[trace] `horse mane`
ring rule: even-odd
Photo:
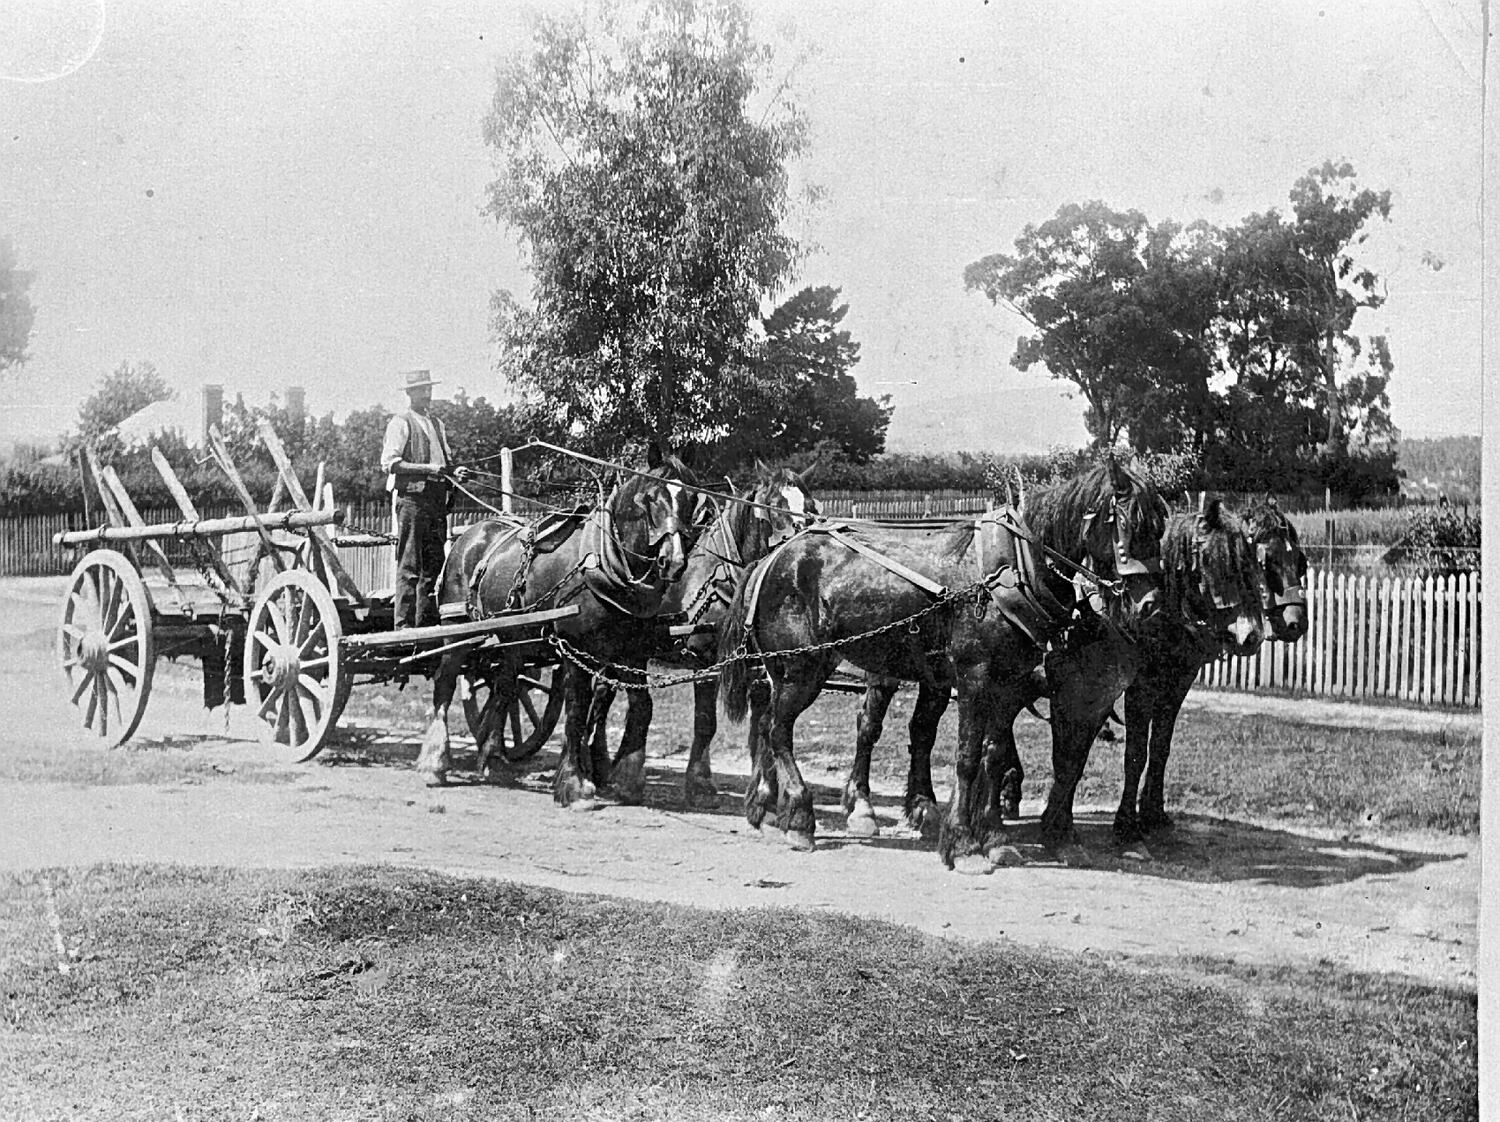
[[[1163,591],[1170,605],[1182,605],[1186,596],[1200,587],[1202,575],[1207,574],[1220,584],[1246,591],[1254,589],[1254,559],[1247,545],[1244,523],[1214,499],[1199,513],[1174,515],[1168,519],[1161,541]]]
[[[1264,499],[1253,502],[1245,511],[1242,516],[1253,541],[1278,534],[1283,535],[1293,548],[1300,548],[1295,528],[1293,524],[1272,500]]]
[[[1116,493],[1115,478],[1117,473],[1128,483],[1131,500],[1125,510],[1128,537],[1131,542],[1140,541],[1143,530],[1152,541],[1159,539],[1163,525],[1163,518],[1155,490],[1143,476],[1123,464],[1111,463],[1091,467],[1060,483],[1032,491],[1027,498],[1025,521],[1046,545],[1076,561],[1087,555],[1090,526],[1085,516],[1099,508],[1101,501]]]

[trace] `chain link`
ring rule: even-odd
[[[737,651],[704,668],[670,674],[653,674],[649,669],[639,672],[643,680],[639,682],[626,681],[609,672],[621,667],[585,653],[554,632],[548,634],[547,639],[563,658],[587,672],[594,678],[616,689],[639,690],[674,687],[714,679],[722,668],[737,662],[766,661],[822,653],[871,639],[901,628],[914,631],[922,619],[950,605],[968,598],[978,605],[990,596],[990,584],[983,579],[957,590],[944,593],[928,605],[910,614],[856,635],[774,652],[756,652],[748,650],[748,641]]]

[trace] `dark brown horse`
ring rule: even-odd
[[[562,805],[594,806],[598,791],[613,781],[623,801],[638,801],[644,781],[645,722],[632,706],[612,774],[602,736],[588,737],[593,670],[608,666],[643,675],[650,648],[650,621],[659,615],[672,586],[682,577],[695,532],[698,497],[681,462],[672,459],[648,472],[626,475],[595,509],[553,516],[522,528],[485,521],[467,530],[451,548],[439,595],[446,615],[478,620],[512,609],[578,605],[580,613],[555,623],[556,650],[567,652],[560,667],[565,709],[563,744],[553,796]],[[433,718],[416,768],[432,783],[442,783],[451,767],[446,717],[469,652],[457,651],[445,655],[434,680]],[[484,654],[497,705],[504,711],[525,661],[558,657],[540,642],[529,648],[505,648]]]
[[[665,593],[659,624],[652,631],[649,659],[690,670],[702,670],[717,661],[719,625],[746,568],[767,555],[816,512],[816,504],[805,483],[813,470],[772,469],[757,464],[757,476],[746,496],[730,495],[718,501],[718,513],[690,550],[683,576]],[[689,807],[717,806],[719,795],[712,776],[710,746],[717,729],[717,680],[711,676],[694,679],[694,726],[684,784],[684,800]],[[594,685],[594,736],[602,736],[615,689],[601,677]],[[648,726],[653,707],[649,690],[631,689],[631,716]]]
[[[1213,499],[1197,514],[1178,514],[1169,519],[1162,543],[1164,610],[1140,632],[1139,670],[1124,694],[1125,739],[1124,788],[1113,826],[1117,836],[1128,841],[1171,824],[1164,810],[1164,776],[1177,716],[1191,686],[1205,664],[1222,655],[1240,656],[1255,653],[1267,632],[1263,603],[1267,597],[1265,578],[1252,543],[1238,520]]]
[[[1153,613],[1159,605],[1154,570],[1163,520],[1162,502],[1146,481],[1113,462],[1034,496],[1018,534],[1003,512],[945,527],[823,526],[802,532],[753,569],[738,591],[721,631],[721,657],[744,651],[762,657],[771,688],[752,697],[747,662],[730,660],[721,674],[720,695],[730,720],[742,720],[751,704],[752,777],[746,799],[746,818],[757,828],[772,808],[793,847],[812,849],[815,829],[811,797],[797,768],[792,745],[792,724],[814,699],[841,658],[877,676],[916,681],[943,695],[956,684],[960,708],[957,782],[939,837],[939,854],[945,865],[987,872],[1002,838],[999,761],[984,734],[999,720],[1008,723],[1035,694],[1033,675],[1046,640],[1067,624],[1076,600],[1073,576],[1087,568],[1099,588],[1121,594],[1110,598],[1111,621],[1095,616],[1093,628],[1113,632]],[[1071,830],[1071,802],[1095,728],[1081,739],[1068,726],[1054,744],[1054,782],[1044,826],[1056,834]]]

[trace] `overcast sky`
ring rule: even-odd
[[[841,285],[862,358],[856,372],[864,392],[894,397],[893,448],[1034,451],[1083,441],[1082,406],[1039,368],[1023,374],[1008,364],[1021,323],[962,288],[962,268],[1069,203],[1097,198],[1159,218],[1234,223],[1250,212],[1282,207],[1297,176],[1328,158],[1352,160],[1364,185],[1392,191],[1392,219],[1372,235],[1365,258],[1388,282],[1389,303],[1360,327],[1389,333],[1397,371],[1390,390],[1396,424],[1411,436],[1479,431],[1481,6],[1478,0],[1246,3],[778,2],[752,5],[766,36],[814,48],[792,85],[813,126],[813,148],[798,175],[827,193],[798,231],[816,246],[797,283]],[[0,444],[60,434],[95,381],[124,360],[152,360],[179,391],[179,422],[194,435],[201,383],[220,382],[252,403],[299,383],[316,413],[396,401],[395,372],[426,365],[451,388],[503,399],[488,334],[488,300],[495,287],[528,290],[511,235],[479,213],[493,164],[479,136],[498,57],[521,39],[520,5],[410,2],[204,4],[195,0],[6,0],[0,21],[0,230],[36,277],[32,357],[0,408]]]

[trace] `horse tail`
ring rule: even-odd
[[[746,617],[748,592],[751,584],[752,569],[737,585],[734,595],[719,626],[718,651],[727,658],[719,670],[719,697],[727,717],[733,723],[743,723],[748,710],[748,693],[750,677],[749,660],[741,656],[746,653],[748,633]]]

